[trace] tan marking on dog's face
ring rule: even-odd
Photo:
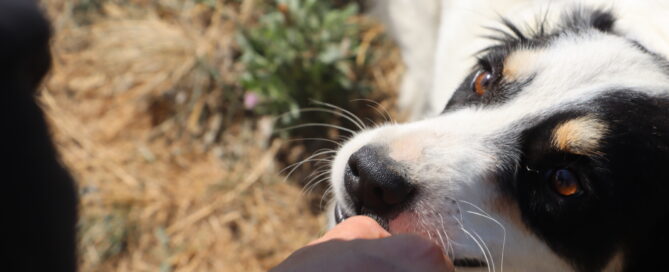
[[[553,146],[560,150],[579,155],[602,155],[599,149],[601,141],[607,132],[608,129],[606,124],[600,120],[597,119],[590,116],[586,116],[570,120],[556,127],[553,132],[552,142]]]
[[[541,52],[536,50],[523,49],[514,52],[510,55],[504,60],[503,69],[502,73],[504,77],[509,80],[515,80],[531,75],[533,69],[533,65],[537,62],[535,61]]]
[[[390,142],[389,146],[390,150],[389,156],[396,161],[417,161],[421,157],[422,153],[422,144],[417,140],[419,139],[418,135],[406,135]]]

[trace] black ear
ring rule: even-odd
[[[590,22],[591,26],[603,32],[611,32],[614,24],[616,20],[614,15],[610,11],[602,10],[594,10],[591,15]]]

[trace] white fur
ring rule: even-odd
[[[408,117],[413,119],[431,113],[424,105],[429,104],[425,92],[431,89],[432,68],[434,64],[434,57],[439,21],[440,2],[433,0],[374,0],[372,6],[372,13],[382,21],[401,49],[403,59],[406,69],[403,79],[398,103]]]

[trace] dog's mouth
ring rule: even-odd
[[[388,231],[390,231],[389,224],[389,220],[385,218],[368,211],[364,209],[361,209],[360,213],[357,214],[362,215],[364,215],[370,217],[376,221],[379,225]],[[335,204],[334,215],[335,221],[337,224],[354,215],[349,214],[337,204]]]
[[[473,258],[453,258],[453,264],[455,267],[476,268],[480,268],[487,267],[487,263],[481,259]],[[342,209],[339,204],[335,204],[334,213],[334,217],[337,224],[352,216]],[[388,224],[383,222],[381,224],[384,228],[388,229]],[[380,221],[376,217],[375,220]]]
[[[479,259],[473,258],[455,258],[457,259],[453,259],[453,264],[456,268],[457,267],[476,268],[487,267],[487,263],[484,261]]]
[[[335,204],[334,215],[335,221],[338,225],[340,223],[351,216],[352,215],[347,214],[343,209],[342,210],[339,204]]]

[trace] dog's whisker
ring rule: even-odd
[[[491,221],[501,228],[503,232],[502,253],[500,259],[500,271],[503,271],[503,264],[505,247],[506,239],[506,229],[503,225],[502,223],[495,219],[481,208],[478,206],[468,201],[456,199],[456,203],[464,203],[476,209],[481,213],[467,210],[465,211],[464,212],[482,217]]]
[[[331,158],[325,158],[319,159],[315,158],[310,161],[315,163],[315,167],[311,174],[310,174],[305,178],[308,178],[312,176],[317,172],[319,172],[329,170],[330,166],[331,166],[332,160]]]
[[[322,182],[322,181],[318,179],[322,179],[325,175],[326,176],[330,174],[328,171],[321,171],[320,174],[314,176],[309,179],[306,183],[303,188],[306,189],[310,187],[310,186],[314,186],[314,187],[318,185],[318,183]]]
[[[471,211],[467,211],[467,213],[477,215],[490,220],[495,223],[502,229],[503,233],[503,237],[501,254],[500,261],[500,271],[503,272],[504,257],[506,238],[506,230],[504,226],[497,220],[487,215],[486,215]]]
[[[325,171],[311,178],[307,183],[307,185],[305,185],[305,187],[310,185],[313,181],[322,178],[324,176],[329,175],[330,173],[329,171]],[[318,184],[320,182],[316,182],[314,186]]]
[[[353,102],[360,101],[362,101],[374,104],[377,107],[374,107],[368,104],[368,106],[372,108],[383,117],[386,121],[387,122],[396,123],[393,119],[392,117],[385,107],[376,101],[369,99],[354,99]],[[381,108],[382,112],[377,108]]]
[[[454,198],[457,208],[457,212],[460,218],[459,222],[462,224],[462,222],[464,222],[462,210],[463,210],[460,205],[460,201],[455,199]]]
[[[320,175],[321,173],[330,171],[329,166],[328,164],[324,164],[315,168],[305,179],[307,179],[307,180],[317,175]],[[319,160],[317,163],[323,162]]]
[[[379,125],[379,124],[370,118],[365,118],[372,126],[373,127],[378,127]]]
[[[365,124],[360,122],[358,118],[353,118],[350,116],[341,112],[334,110],[330,109],[318,108],[304,108],[306,109],[301,109],[300,112],[319,112],[330,113],[340,117],[344,118],[356,126],[358,129],[362,130],[366,128]],[[340,108],[339,108],[338,110],[344,110]]]
[[[323,209],[323,202],[324,202],[326,198],[330,199],[334,192],[332,187],[328,187],[323,193],[319,202],[319,209]]]
[[[311,194],[318,184],[322,183],[323,182],[328,180],[328,178],[327,176],[322,178],[316,182],[315,182],[308,187],[304,188],[302,192],[304,195],[308,195]]]
[[[442,249],[447,247],[446,244],[446,243],[443,238],[443,236],[442,236],[440,231],[437,231],[436,233],[439,239],[440,245],[440,246]]]
[[[341,142],[325,138],[293,138],[295,139],[291,139],[287,140],[287,142],[306,141],[322,141],[332,143],[340,147],[342,146]]]
[[[302,108],[297,110],[298,113],[313,112],[320,112],[332,114],[346,119],[349,121],[361,130],[365,128],[364,123],[361,123],[358,118],[351,118],[350,116],[332,109],[322,108],[308,107],[310,108]],[[273,118],[273,122],[275,123],[282,118],[288,115],[294,114],[294,111],[290,112],[290,111],[278,115]],[[344,109],[338,108],[334,108],[338,110],[342,110]]]
[[[418,216],[418,218],[420,218],[421,227],[428,236],[429,240],[434,241],[434,240],[431,233],[427,227],[426,217],[424,216]],[[422,210],[425,209],[424,207],[420,209]],[[428,211],[430,210],[428,209],[427,209]],[[416,230],[413,231],[416,232]]]
[[[446,230],[444,219],[442,214],[432,207],[428,206],[420,209],[429,211],[428,213],[431,217],[438,216],[440,220],[435,225],[430,228],[427,223],[422,223],[423,229],[430,229],[436,231],[436,235],[439,240],[434,242],[440,243],[441,247],[445,252],[446,255],[452,260],[455,256],[455,250],[453,246],[454,244],[458,244],[451,238],[449,236]],[[421,215],[421,222],[426,221],[422,218],[428,218]]]
[[[285,128],[278,129],[275,131],[280,132],[296,129],[308,127],[323,127],[332,128],[347,132],[351,134],[351,135],[355,135],[355,131],[352,130],[341,126],[331,124],[321,123],[307,123],[303,124],[297,125],[287,127]]]
[[[319,156],[336,153],[336,151],[334,150],[327,150],[319,152],[318,152],[310,156],[299,162],[297,162],[286,167],[278,173],[282,173],[288,169],[291,169],[288,173],[284,179],[284,181],[288,179],[292,174],[297,169],[302,165],[313,160],[315,158]]]
[[[490,250],[485,241],[476,231],[472,229],[471,231],[479,240],[482,244],[488,255],[490,260],[489,267],[492,266],[492,271],[495,272],[496,272],[496,269],[494,259]]]
[[[377,108],[373,106],[368,104],[367,106],[370,108],[374,109],[384,120],[384,122],[388,123],[392,123],[392,122],[389,118],[389,117],[384,114],[377,109]],[[377,125],[376,123],[375,125]]]
[[[314,158],[325,154],[315,154],[305,159],[298,162],[292,164],[286,167],[279,172],[280,173],[282,173],[289,169],[291,170],[287,173],[286,178],[290,177],[293,172],[302,165],[309,162],[317,162],[317,160],[319,160]]]
[[[453,259],[455,255],[453,245],[454,241],[449,237],[445,226],[444,219],[441,213],[436,213],[438,214],[440,219],[440,223],[441,227],[437,230],[440,232],[443,232],[447,242],[448,242],[447,254],[451,260],[452,259]],[[450,250],[450,254],[448,253]]]
[[[506,229],[502,223],[498,220],[494,218],[478,206],[470,202],[463,200],[458,200],[458,201],[469,205],[481,212],[479,213],[471,211],[467,211],[468,213],[480,216],[489,220],[493,222],[499,226],[502,229],[503,233],[503,238],[501,254],[500,261],[500,271],[503,272],[504,257],[506,238]]]
[[[303,195],[307,195],[311,194],[317,185],[322,182],[328,179],[326,178],[322,178],[324,179],[318,180],[318,181],[314,183],[304,187],[301,192]]]
[[[445,229],[445,226],[443,225],[443,221],[441,221],[441,228],[436,230],[436,233],[439,239],[440,245],[441,248],[446,251],[446,255],[450,258],[452,258],[451,254],[450,256],[449,253],[450,243],[448,240],[448,236],[444,230],[443,235],[441,230],[442,229]],[[433,214],[437,212],[433,210]],[[446,240],[444,240],[444,236],[446,236]],[[439,213],[440,217],[442,216]]]
[[[305,186],[307,186],[313,182],[313,181],[322,177],[325,175],[330,174],[331,172],[327,164],[325,164],[317,168],[305,178],[307,181]]]
[[[329,103],[318,101],[312,100],[312,102],[318,105],[329,107],[333,109],[340,110],[344,113],[348,114],[353,119],[357,120],[358,124],[361,129],[365,129],[366,127],[364,123],[358,116],[351,112],[343,108]]]
[[[477,246],[483,255],[484,258],[487,265],[487,268],[489,272],[491,271],[491,267],[490,263],[493,262],[492,257],[492,256],[488,257],[488,255],[482,245],[483,241],[482,240],[480,241],[467,230],[464,223],[461,210],[460,209],[459,204],[457,204],[458,206],[460,216],[459,220],[457,216],[452,216],[458,224],[461,231],[467,235]],[[458,203],[457,200],[456,203]]]
[[[486,262],[487,263],[489,262],[488,257],[480,242],[468,231],[466,229],[462,223],[461,221],[460,224],[460,229],[468,236],[473,240],[480,250],[483,255]],[[487,267],[489,272],[491,272],[491,269],[489,264]]]

